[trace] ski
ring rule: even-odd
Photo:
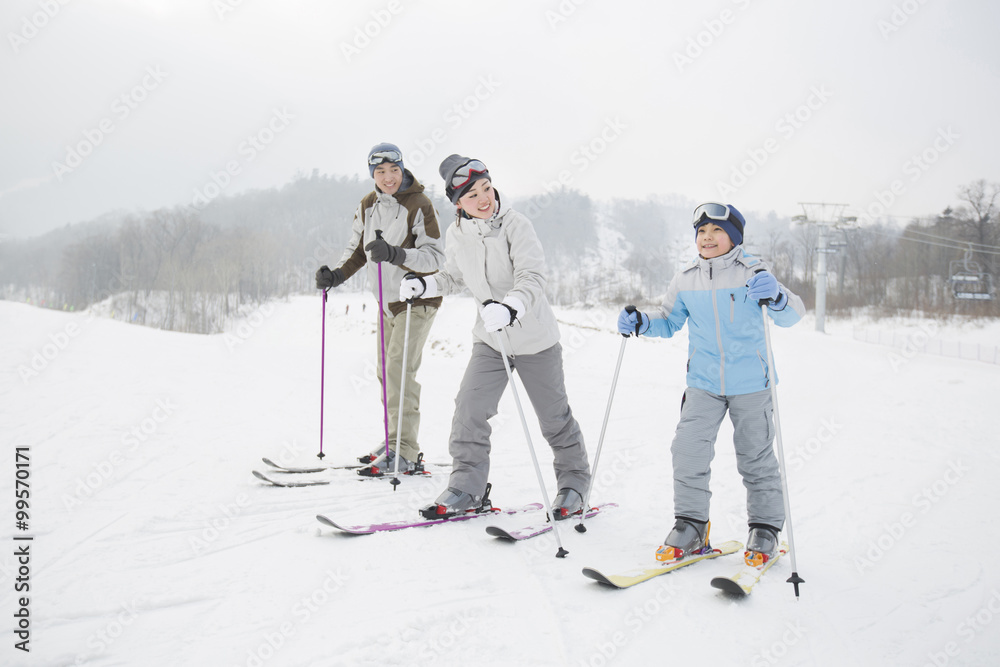
[[[553,528],[552,523],[547,519],[546,521],[520,528],[514,529],[507,529],[497,526],[488,526],[486,529],[487,534],[504,540],[513,541],[518,541],[528,539],[550,532]],[[617,507],[616,503],[606,503],[591,508],[587,513],[586,518],[590,518],[595,516],[605,510]],[[579,519],[579,513],[565,519],[567,525],[570,519]]]
[[[274,462],[264,456],[262,462],[278,471],[286,473],[313,473],[322,472],[328,470],[351,469],[359,469],[365,466],[361,464],[325,466],[309,467],[293,467],[283,466]]]
[[[702,561],[734,553],[742,549],[744,545],[737,541],[728,541],[707,553],[691,556],[672,562],[648,568],[639,568],[618,574],[604,574],[592,568],[584,568],[582,571],[585,576],[606,585],[621,589],[630,587],[656,577]]]
[[[730,577],[714,577],[711,581],[712,586],[729,594],[744,597],[750,594],[753,588],[759,581],[766,571],[788,552],[788,544],[783,542],[776,555],[760,568],[744,565],[737,573]]]
[[[395,477],[391,472],[380,476],[368,476],[338,477],[334,479],[318,479],[310,478],[304,479],[300,478],[288,481],[276,479],[261,472],[256,470],[251,470],[252,474],[257,478],[264,482],[274,486],[287,488],[328,485],[336,481],[342,481],[345,479],[355,479],[360,481],[371,480],[390,480]],[[430,472],[424,471],[412,472],[400,473],[401,476],[410,477],[428,477],[432,476]],[[285,471],[273,471],[280,473]]]
[[[258,479],[271,485],[279,487],[300,487],[324,485],[330,484],[332,480],[326,480],[312,479],[297,481],[287,481],[274,479],[254,469],[251,473]]]
[[[346,533],[357,535],[373,534],[379,532],[400,530],[409,528],[429,526],[445,523],[464,521],[481,517],[503,514],[509,515],[540,510],[543,506],[537,503],[533,503],[522,507],[513,509],[501,510],[495,508],[491,510],[477,513],[470,512],[442,519],[425,519],[414,521],[405,520],[383,523],[356,525],[350,525],[342,524],[324,515],[317,515],[317,519],[320,523]]]
[[[299,467],[283,466],[265,457],[260,459],[267,465],[274,469],[275,472],[298,474],[313,473],[324,472],[328,470],[356,470],[371,467],[367,464],[357,464],[339,465],[308,467]],[[452,464],[448,464],[422,461],[422,454],[419,463],[424,466],[445,467],[450,467]]]

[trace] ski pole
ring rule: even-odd
[[[384,306],[382,276],[382,267],[380,261],[377,266],[379,312],[379,323],[380,349],[382,369],[382,392],[384,417],[385,447],[386,456],[388,457],[389,451],[389,433],[386,376],[386,358],[384,324]],[[381,240],[382,236],[382,230],[375,230],[376,238]]]
[[[515,402],[525,435],[528,447],[534,467],[542,496],[547,511],[551,513],[548,497],[546,493],[544,483],[538,462],[532,443],[529,431],[516,387],[514,383],[512,372],[502,340],[502,332],[496,331],[495,335]],[[568,553],[563,547],[558,527],[554,519],[550,517],[558,547],[556,558],[564,558]]]
[[[595,482],[606,430],[608,423],[613,399],[625,348],[629,335],[622,333],[622,340],[605,413],[594,461],[591,472],[591,480],[584,499],[583,510],[579,523],[574,528],[580,533],[587,532],[584,523],[589,507],[591,493]],[[629,306],[633,311],[635,306]]]
[[[400,483],[398,476],[399,461],[401,457],[401,450],[400,445],[403,417],[405,392],[407,375],[407,363],[408,343],[410,324],[410,317],[412,305],[412,298],[406,300],[406,317],[404,331],[402,362],[400,385],[400,393],[397,424],[396,453],[394,464],[393,478],[391,482],[394,492]]]
[[[775,437],[777,448],[779,467],[783,490],[783,497],[787,532],[791,558],[792,576],[786,581],[793,584],[795,595],[798,600],[799,594],[799,585],[805,581],[797,573],[796,557],[786,471],[781,434],[774,365],[767,312],[767,304],[764,302],[760,304],[763,321],[768,365],[775,427]]]
[[[321,355],[321,374],[320,419],[319,448],[318,458],[322,460],[325,455],[323,451],[324,413],[324,396],[325,382],[324,378],[325,360],[325,327],[326,313],[327,295],[329,288],[323,290],[322,299]]]

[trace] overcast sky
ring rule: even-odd
[[[442,190],[436,167],[452,152],[478,157],[488,165],[499,190],[521,198],[564,183],[601,200],[662,194],[696,202],[719,199],[756,213],[798,214],[800,202],[839,202],[856,214],[929,215],[957,202],[957,189],[975,180],[1000,181],[1000,41],[1000,3],[988,0],[846,0],[824,3],[751,0],[678,1],[518,0],[506,2],[262,0],[5,0],[0,10],[2,103],[0,107],[0,235],[28,236],[113,211],[195,204],[252,188],[282,186],[302,171],[369,178],[364,158],[372,144],[388,140],[402,147],[407,167],[426,185]]]

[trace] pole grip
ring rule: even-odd
[[[768,300],[764,299],[761,299],[757,301],[759,307],[766,307],[768,304]],[[763,268],[757,268],[753,273],[755,275],[761,272],[763,272],[766,270]]]
[[[642,323],[640,314],[637,320],[635,330],[635,334],[637,338],[640,334],[640,328]],[[638,312],[636,306],[632,305],[627,305],[624,310],[630,314]],[[631,334],[625,334],[623,333],[621,334],[624,338],[628,338]]]
[[[416,295],[410,298],[405,301],[408,305],[412,304],[414,300],[420,297],[426,290],[427,286],[426,282],[424,278],[411,271],[406,273],[403,277],[404,280],[409,279],[416,279],[422,284],[423,290],[420,295]]]

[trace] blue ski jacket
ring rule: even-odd
[[[746,298],[746,283],[755,272],[769,269],[765,262],[746,253],[741,244],[725,255],[711,259],[697,258],[676,274],[669,285],[661,310],[661,318],[650,317],[650,326],[644,335],[670,338],[690,320],[687,371],[687,385],[719,395],[740,395],[768,389],[770,380],[777,382],[777,375],[768,367],[764,326],[758,302]],[[802,300],[779,283],[779,289],[787,298],[779,311],[768,308],[768,313],[777,326],[788,327],[799,321],[804,311]]]

